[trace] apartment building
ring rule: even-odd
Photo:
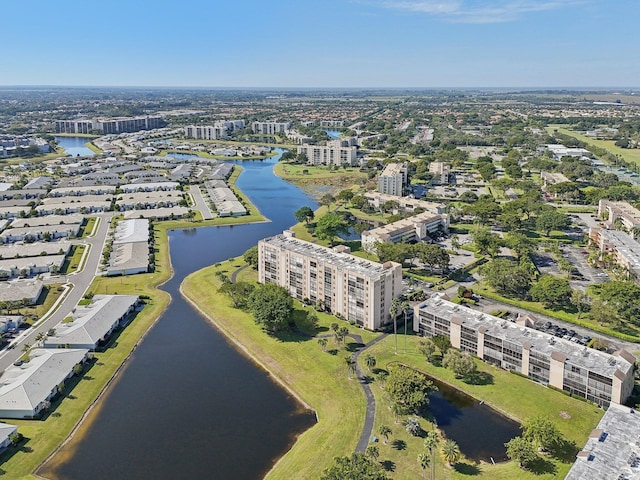
[[[431,202],[409,197],[400,197],[374,192],[366,192],[364,195],[371,207],[378,208],[387,201],[393,201],[398,204],[397,211],[405,213],[408,212],[412,212],[419,208],[424,211],[428,211],[434,214],[444,214],[446,211],[446,205],[442,203]]]
[[[325,165],[329,166],[338,165],[343,165],[352,166],[356,164],[357,160],[357,147],[353,146],[345,147],[313,145],[302,145],[297,148],[297,153],[306,155],[308,160],[307,163],[310,165]]]
[[[432,175],[431,183],[435,185],[444,185],[449,184],[450,166],[443,162],[433,162],[429,164],[429,171]]]
[[[229,138],[230,133],[245,127],[245,120],[232,120],[230,121],[217,121],[212,125],[202,126],[192,125],[185,127],[185,137],[204,140],[217,140]]]
[[[362,248],[368,252],[375,252],[377,243],[382,243],[389,242],[394,243],[423,241],[431,234],[438,232],[448,232],[449,226],[449,216],[445,214],[440,215],[429,212],[423,212],[408,218],[402,219],[396,222],[363,232],[361,236]]]
[[[404,187],[407,182],[407,163],[391,163],[386,165],[384,169],[379,176],[378,181],[378,192],[383,194],[401,197],[403,194]]]
[[[327,311],[355,322],[370,330],[374,330],[391,321],[389,310],[393,299],[401,294],[402,286],[402,269],[400,264],[392,262],[381,264],[351,255],[348,247],[342,245],[332,248],[324,247],[295,238],[295,234],[289,230],[281,234],[261,240],[258,244],[259,256],[259,264],[258,273],[260,282],[277,284],[288,289],[292,296],[300,300],[307,299],[314,304],[321,303]]]
[[[429,337],[443,335],[450,339],[452,346],[476,356],[484,361],[522,374],[537,382],[557,388],[585,398],[603,406],[613,403],[623,403],[631,393],[634,383],[634,369],[635,357],[623,349],[610,354],[582,346],[526,326],[527,321],[515,323],[455,304],[436,294],[414,307],[414,331]]]
[[[556,172],[541,172],[540,176],[543,183],[543,191],[550,185],[561,183],[569,182],[570,181],[564,174]]]
[[[286,122],[252,122],[252,132],[256,134],[270,135],[274,135],[278,133],[285,132],[290,129],[290,123]]]
[[[604,254],[611,254],[615,263],[628,271],[629,278],[640,279],[640,243],[626,233],[621,231],[590,228],[589,233],[590,241]]]
[[[139,116],[135,117],[122,117],[70,120],[58,120],[55,125],[56,133],[64,133],[87,134],[97,131],[103,134],[116,134],[128,132],[134,132],[142,130],[147,130],[165,127],[165,122],[161,116]]]
[[[618,202],[602,199],[600,199],[598,207],[598,216],[602,218],[606,218],[606,224],[611,228],[615,228],[616,222],[620,222],[625,229],[635,237],[635,229],[640,226],[640,211],[626,202],[622,201]]]

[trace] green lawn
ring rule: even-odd
[[[500,369],[477,360],[478,369],[491,381],[483,385],[468,384],[455,378],[451,371],[428,363],[417,351],[418,338],[409,335],[407,353],[403,353],[403,337],[399,336],[399,355],[394,355],[393,336],[389,336],[368,351],[376,357],[378,368],[386,368],[396,362],[409,365],[458,388],[499,410],[520,421],[536,415],[547,415],[556,425],[566,439],[576,444],[576,448],[581,448],[603,414],[602,410],[590,404],[572,398]],[[390,426],[393,431],[388,445],[379,442],[380,456],[379,461],[389,460],[395,464],[394,479],[420,478],[421,470],[416,460],[418,453],[423,451],[422,439],[408,435],[402,424],[396,424],[384,398],[384,392],[374,380],[372,387],[377,403],[374,432],[382,424]],[[547,458],[555,465],[556,473],[539,475],[524,471],[511,461],[495,465],[485,464],[475,465],[473,461],[464,460],[453,470],[446,468],[438,455],[437,462],[437,479],[458,479],[469,478],[461,472],[477,470],[476,478],[497,479],[541,479],[564,478],[573,460],[561,461],[557,459]],[[406,450],[398,450],[390,444],[396,439],[406,441]],[[422,429],[429,430],[434,426],[425,419],[420,419]]]
[[[67,274],[75,272],[79,270],[81,260],[84,252],[87,247],[84,245],[73,245],[70,250],[70,254],[66,257],[60,270],[61,274]]]
[[[233,341],[241,344],[239,348],[272,373],[277,380],[295,391],[296,395],[317,412],[318,423],[300,436],[294,446],[276,465],[267,478],[277,479],[288,478],[318,478],[323,469],[338,455],[347,455],[352,452],[361,432],[364,420],[365,397],[359,383],[348,379],[344,358],[349,353],[343,346],[334,354],[328,352],[337,348],[331,339],[326,352],[322,351],[315,338],[304,338],[291,334],[284,335],[281,339],[265,334],[254,322],[251,315],[231,307],[229,299],[216,293],[219,281],[215,274],[217,267],[229,275],[242,263],[238,258],[215,267],[208,267],[187,277],[181,288],[186,297],[197,302],[200,309]],[[335,317],[319,313],[321,333],[327,333],[329,324],[336,321]],[[339,322],[354,332],[363,335],[366,342],[378,335],[349,325],[345,322]],[[255,273],[247,268],[239,278],[255,279]],[[305,307],[296,304],[296,315],[302,315]]]
[[[93,231],[95,227],[97,221],[97,217],[89,217],[86,222],[86,223],[82,228],[80,233],[80,237],[85,238],[93,234]]]

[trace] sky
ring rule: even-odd
[[[497,87],[640,87],[640,0],[225,0],[2,0],[0,8],[0,85],[159,86],[194,87],[424,88]]]

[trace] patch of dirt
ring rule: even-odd
[[[570,419],[571,417],[571,415],[566,411],[560,411],[559,414],[560,417],[564,419]]]

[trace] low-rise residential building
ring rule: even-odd
[[[396,222],[369,230],[362,233],[361,237],[363,250],[370,252],[375,252],[377,243],[389,242],[393,243],[422,241],[431,235],[440,232],[444,233],[448,232],[449,226],[449,216],[445,214],[441,215],[435,215],[430,212],[423,212]]]
[[[403,196],[404,188],[407,182],[407,163],[391,163],[386,165],[384,169],[380,174],[378,180],[378,193],[399,197]]]
[[[402,269],[400,264],[392,262],[381,264],[351,255],[349,248],[343,245],[331,248],[321,246],[295,238],[295,234],[289,230],[281,234],[261,240],[258,244],[259,257],[258,268],[259,281],[263,283],[274,283],[287,289],[294,298],[320,305],[328,311],[371,330],[378,329],[391,320],[389,313],[392,300],[401,294],[402,286]]]
[[[626,233],[621,231],[590,228],[589,234],[591,242],[601,251],[603,255],[611,255],[615,263],[627,271],[629,278],[640,279],[640,243]]]
[[[391,201],[396,202],[398,206],[398,212],[404,213],[413,212],[417,209],[430,212],[434,214],[444,214],[446,211],[446,205],[442,203],[431,202],[409,197],[397,197],[376,192],[366,192],[364,195],[371,207],[378,208],[386,202]]]
[[[145,209],[164,208],[177,206],[183,198],[181,192],[171,191],[140,191],[138,192],[129,192],[120,194],[116,201],[117,206],[120,211],[136,209]]]
[[[343,165],[352,166],[357,163],[357,146],[351,146],[347,147],[323,145],[302,145],[297,148],[297,153],[306,155],[307,159],[307,164],[312,165],[322,165],[331,166],[336,165],[341,166]]]
[[[566,391],[575,396],[580,396],[603,406],[613,403],[623,403],[631,393],[634,385],[634,371],[635,357],[623,349],[612,354],[585,347],[526,326],[526,322],[515,323],[455,304],[436,294],[414,307],[414,331],[424,336],[431,337],[442,335],[450,339],[452,346],[478,357],[486,362],[524,375],[537,382]]]
[[[610,404],[597,426],[590,434],[585,446],[577,455],[575,462],[564,480],[602,480],[606,479],[619,480],[640,480],[640,412],[626,406]]]
[[[598,216],[606,219],[605,223],[610,228],[615,228],[619,224],[627,230],[632,236],[636,237],[636,230],[640,225],[640,210],[639,210],[628,203],[623,201],[617,202],[604,199],[600,199],[598,207]]]
[[[123,275],[130,275],[140,273],[146,273],[149,268],[149,241],[150,237],[149,228],[149,220],[144,218],[132,218],[119,221],[114,231],[112,248],[105,274],[108,276]]]
[[[55,225],[46,225],[29,227],[11,228],[4,230],[0,235],[0,241],[3,243],[12,243],[20,241],[29,242],[35,242],[45,240],[55,240],[61,238],[77,236],[81,228],[81,224],[59,224]]]
[[[136,308],[139,302],[139,297],[135,295],[95,295],[87,305],[78,305],[69,316],[53,327],[54,334],[47,337],[43,346],[47,348],[80,348],[94,350],[105,343],[113,332],[127,321],[130,315]]]
[[[0,260],[0,280],[5,280],[13,278],[24,278],[33,276],[41,273],[56,272],[60,271],[66,255],[48,255],[46,256],[41,256],[22,258],[18,258],[4,259]]]
[[[35,418],[43,411],[47,409],[52,399],[58,394],[60,386],[74,374],[74,366],[83,364],[87,360],[88,349],[43,349],[39,348],[32,350],[29,354],[29,360],[19,365],[12,365],[7,368],[0,379],[0,417],[5,418],[28,419]]]
[[[538,148],[538,152],[542,152],[546,150],[550,152],[555,160],[560,160],[564,157],[592,158],[591,152],[585,149],[581,148],[569,148],[564,145],[560,144],[548,144]]]
[[[215,209],[218,216],[225,217],[229,217],[246,215],[247,211],[243,204],[238,200],[234,192],[221,180],[208,180],[204,185],[207,193]]]
[[[73,197],[89,195],[105,195],[109,196],[114,194],[116,191],[116,186],[112,185],[94,185],[90,186],[82,186],[60,187],[51,190],[48,195],[50,197]]]
[[[13,433],[17,432],[17,426],[12,425],[4,423],[0,423],[0,452],[4,451],[8,447],[11,445],[11,437]]]
[[[13,220],[10,227],[15,228],[36,227],[43,226],[61,225],[76,224],[81,224],[84,219],[84,215],[74,214],[68,215],[50,215],[37,217],[19,218]]]
[[[25,243],[16,243],[0,244],[0,258],[5,259],[24,257],[29,257],[53,255],[67,255],[72,245],[72,242],[67,240],[58,240],[60,241]]]
[[[431,183],[435,185],[444,185],[449,184],[450,167],[447,163],[441,162],[431,162],[429,165],[429,171],[432,175]]]
[[[43,291],[44,283],[42,280],[34,279],[12,279],[14,280],[0,282],[0,302],[23,302],[29,305],[35,305]],[[2,280],[7,280],[7,276],[1,276]]]
[[[550,185],[561,183],[569,182],[570,181],[564,174],[557,172],[546,172],[542,171],[540,175],[541,179],[543,182],[543,191]]]

